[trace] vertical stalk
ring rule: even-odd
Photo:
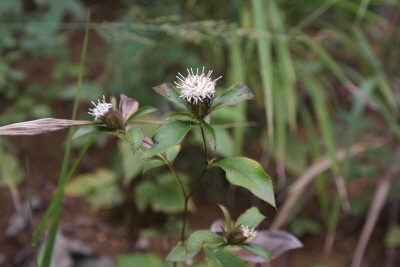
[[[181,242],[183,243],[185,239],[185,232],[187,217],[187,212],[188,202],[190,198],[193,194],[194,192],[197,188],[200,183],[200,182],[206,173],[208,169],[209,162],[208,153],[205,135],[204,130],[201,124],[200,125],[201,133],[203,142],[203,146],[205,153],[205,158],[206,164],[204,169],[202,173],[191,190],[188,195],[185,196],[184,210],[183,217],[183,222],[181,234]]]

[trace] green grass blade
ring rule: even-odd
[[[369,4],[370,4],[371,0],[362,0],[359,6],[359,8],[357,12],[357,16],[355,20],[355,24],[359,24],[363,18],[367,9]]]
[[[64,191],[65,186],[68,181],[72,176],[83,156],[89,147],[91,143],[94,139],[96,135],[92,135],[87,141],[85,145],[81,150],[77,158],[71,168],[68,174],[62,179],[55,197],[52,202],[48,210],[45,215],[50,214],[53,209],[52,219],[48,233],[46,241],[46,245],[43,258],[42,267],[50,266],[51,262],[52,254],[56,238],[56,235],[58,230],[58,226],[61,214]],[[41,230],[44,231],[43,225]],[[35,235],[41,235],[35,233]]]
[[[397,110],[396,98],[391,89],[389,81],[387,76],[383,67],[374,53],[371,47],[368,45],[369,43],[363,34],[359,29],[354,27],[353,30],[354,36],[359,48],[361,55],[367,60],[367,64],[372,68],[376,77],[377,78],[380,90],[386,101],[393,110]]]
[[[302,122],[305,129],[307,133],[307,137],[308,141],[307,144],[310,150],[311,157],[313,162],[315,162],[321,158],[322,154],[320,150],[320,142],[315,130],[314,124],[310,114],[307,109],[308,108],[303,108],[300,113]],[[327,177],[325,173],[321,173],[315,178],[316,188],[318,198],[318,202],[321,210],[322,216],[327,225],[328,220],[330,205],[329,207],[330,202],[329,197]]]
[[[257,40],[258,53],[258,57],[261,69],[260,70],[264,93],[264,104],[266,112],[269,142],[271,146],[273,144],[274,126],[273,96],[272,79],[273,79],[272,72],[273,68],[271,52],[271,41],[269,37],[263,36],[260,35]],[[261,0],[251,0],[252,7],[252,11],[256,30],[260,32],[268,32],[269,28],[267,23],[265,11],[269,9],[265,5],[265,1]]]
[[[295,89],[296,77],[292,60],[291,55],[289,49],[288,39],[284,38],[275,38],[273,42],[275,47],[277,51],[276,55],[278,68],[280,71],[274,75],[278,77],[282,84],[279,86],[274,85],[274,92],[279,90],[284,91],[284,97],[279,101],[275,101],[275,105],[282,105],[286,107],[287,111],[283,111],[288,115],[282,118],[282,119],[286,120],[286,117],[292,130],[295,130],[297,121],[296,118],[296,93]],[[278,7],[275,1],[271,1],[270,8],[271,6],[270,14],[274,31],[280,36],[284,36],[285,32],[284,26],[285,22],[284,16],[282,12]]]
[[[67,143],[62,166],[60,174],[59,183],[59,189],[60,193],[56,195],[58,197],[53,200],[55,202],[52,215],[52,221],[47,236],[46,245],[44,253],[41,267],[49,267],[50,265],[57,232],[58,228],[58,224],[60,219],[62,207],[63,191],[65,185],[68,179],[67,173],[69,162],[71,150],[71,138],[73,133],[73,129],[70,129],[67,138]],[[80,71],[78,75],[77,88],[75,93],[74,106],[73,110],[72,119],[76,119],[77,108],[79,103],[80,93],[80,89],[82,85],[84,66],[86,58],[87,47],[88,43],[89,27],[87,26],[86,28],[80,64]],[[90,19],[90,11],[87,14],[87,25],[89,25]],[[36,236],[40,235],[35,233],[35,237]],[[48,215],[50,215],[50,211]]]

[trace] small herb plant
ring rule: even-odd
[[[185,231],[187,222],[188,203],[200,182],[211,168],[220,167],[226,172],[226,177],[231,184],[244,187],[251,191],[256,196],[275,207],[275,203],[272,182],[259,163],[246,157],[231,157],[223,159],[212,158],[211,154],[215,152],[217,144],[216,135],[210,119],[214,111],[224,107],[237,104],[255,97],[245,84],[237,84],[229,88],[219,95],[215,97],[215,87],[217,79],[211,79],[212,70],[205,74],[204,67],[201,72],[190,69],[186,78],[179,72],[178,81],[173,85],[168,83],[152,88],[157,92],[181,108],[182,112],[172,114],[167,118],[167,122],[154,132],[152,138],[144,136],[142,129],[134,123],[142,116],[155,111],[153,107],[145,107],[139,108],[139,102],[124,95],[120,97],[118,105],[115,97],[111,97],[110,102],[106,102],[105,97],[96,103],[92,102],[94,106],[88,113],[94,117],[94,121],[61,120],[48,118],[9,125],[0,128],[0,135],[18,135],[37,134],[78,125],[82,126],[72,136],[71,141],[87,135],[92,136],[87,142],[64,183],[70,178],[76,165],[94,137],[99,134],[111,134],[129,143],[133,154],[141,153],[140,160],[147,159],[146,170],[166,164],[179,185],[184,197],[183,225],[181,232],[180,243],[175,246],[167,257],[167,261],[179,262],[191,259],[202,249],[209,260],[217,262],[223,259],[229,259],[234,261],[236,266],[246,266],[244,262],[232,252],[233,247],[240,247],[266,260],[271,258],[266,248],[256,244],[247,242],[257,234],[254,229],[264,217],[258,211],[248,212],[242,215],[234,225],[227,209],[221,206],[226,222],[226,228],[221,227],[219,234],[208,230],[202,230],[192,233],[187,240]],[[172,159],[168,152],[183,141],[188,132],[195,129],[199,130],[202,138],[204,157],[203,170],[196,179],[192,188],[186,187],[180,175],[173,165],[173,159],[179,151],[175,151]],[[45,227],[46,215],[35,236],[39,236]],[[64,185],[57,192],[55,199],[62,196]],[[54,207],[52,202],[48,212]]]

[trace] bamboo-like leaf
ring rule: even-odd
[[[64,129],[69,128],[73,126],[84,125],[90,125],[99,124],[103,122],[89,121],[70,120],[64,119],[45,118],[41,119],[17,123],[16,123],[0,127],[0,135],[35,135]]]

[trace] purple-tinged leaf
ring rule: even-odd
[[[130,98],[123,94],[120,94],[119,110],[123,117],[123,120],[126,121],[130,118],[132,114],[133,114],[137,111],[139,106],[139,102],[131,98]]]
[[[278,257],[284,253],[290,250],[300,248],[304,246],[296,237],[289,233],[284,231],[276,230],[266,231],[268,230],[261,230],[263,231],[258,231],[255,237],[251,242],[255,244],[263,247],[269,251],[271,255],[272,260]],[[239,250],[234,253],[243,260],[247,262],[256,263],[260,263],[267,262],[267,260],[248,251],[244,250]]]
[[[178,105],[178,106],[182,108],[186,108],[186,102],[181,98],[179,94],[175,89],[172,84],[169,83],[165,83],[152,89],[174,103]]]

